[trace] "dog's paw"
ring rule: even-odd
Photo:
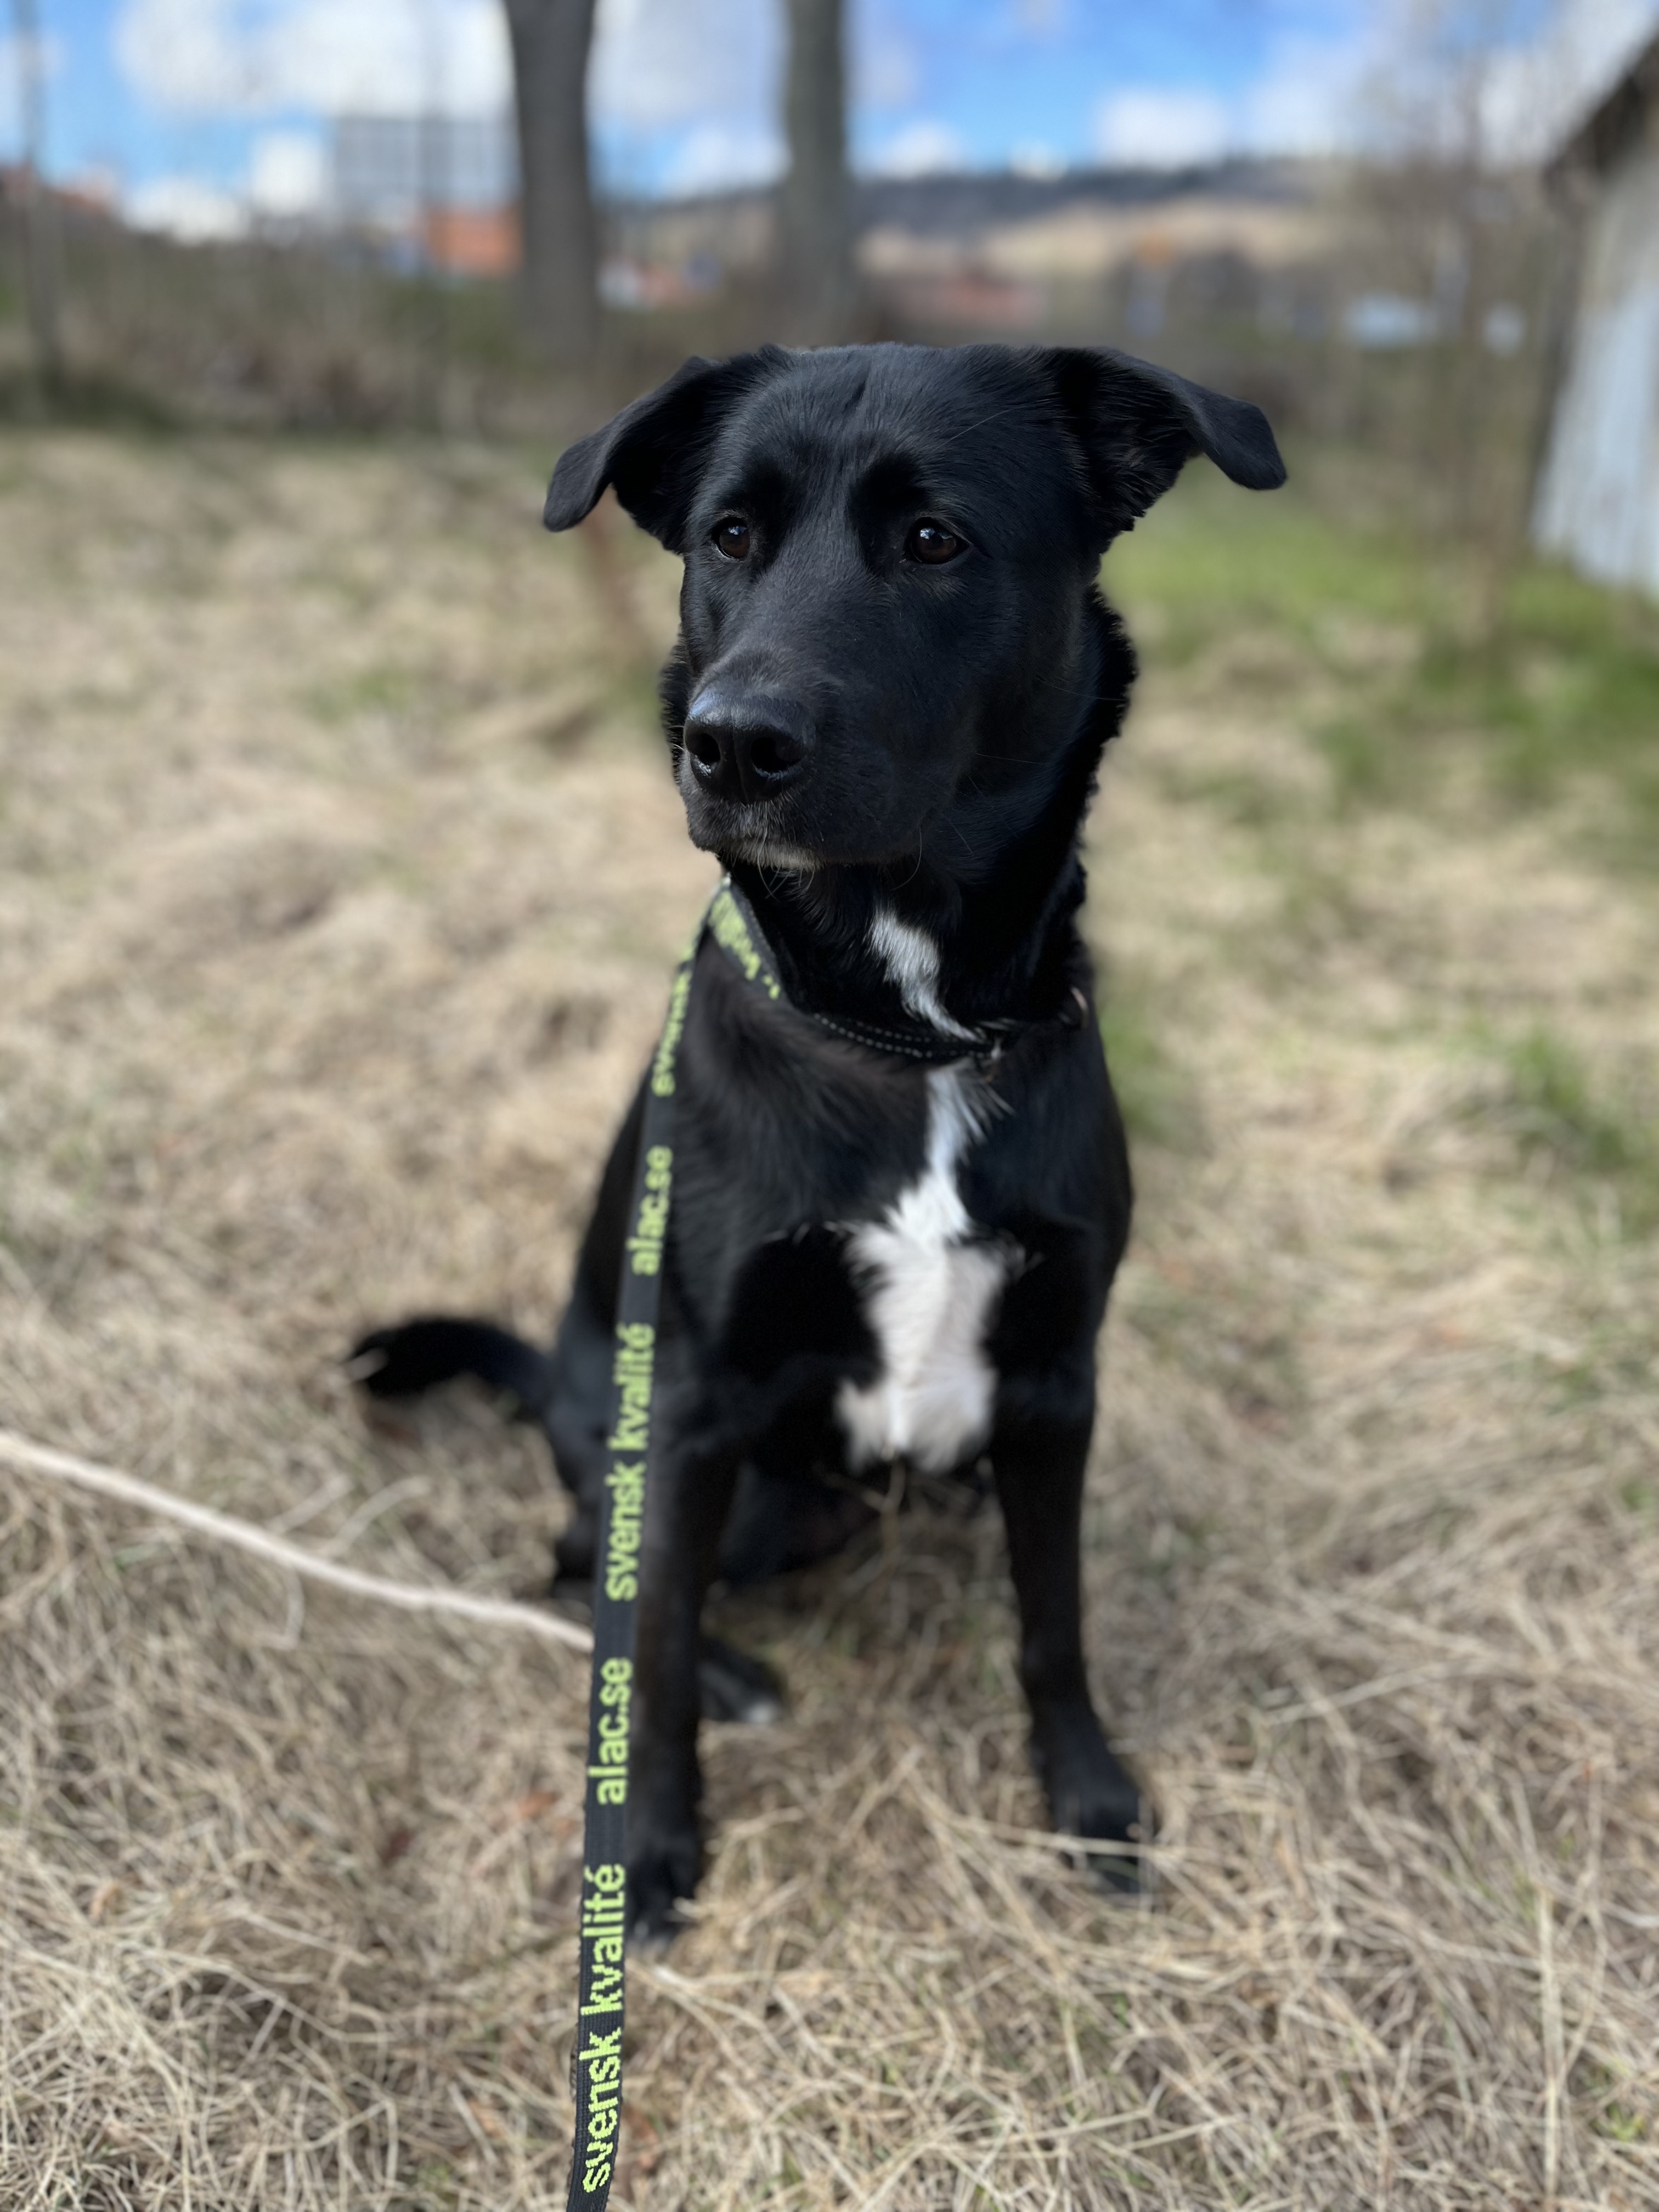
[[[754,1725],[768,1724],[781,1718],[787,1707],[783,1682],[775,1671],[763,1662],[714,1638],[704,1636],[698,1653],[702,1717],[706,1720]]]
[[[384,1328],[369,1332],[355,1343],[342,1364],[349,1382],[376,1396],[407,1395],[399,1386],[399,1368],[404,1348],[398,1342],[404,1331],[396,1328]]]
[[[628,1886],[630,1943],[635,1950],[647,1954],[665,1949],[685,1923],[680,1907],[694,1895],[701,1869],[702,1849],[696,1825],[681,1828],[649,1831],[635,1843],[631,1837],[628,1856]]]
[[[1076,1852],[1073,1858],[1085,1863],[1096,1883],[1110,1895],[1133,1896],[1145,1887],[1140,1846],[1152,1840],[1152,1811],[1133,1777],[1111,1751],[1091,1711],[1055,1717],[1033,1735],[1033,1758],[1057,1832],[1109,1847]]]

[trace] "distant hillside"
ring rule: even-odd
[[[1322,164],[1308,161],[1243,158],[1181,169],[1117,168],[1067,169],[1050,177],[987,170],[900,178],[866,177],[855,182],[856,219],[861,229],[891,225],[924,236],[965,236],[994,226],[1028,221],[1080,203],[1125,209],[1198,195],[1275,205],[1304,205],[1316,196],[1328,174]],[[752,188],[669,200],[625,198],[612,202],[611,212],[621,222],[649,224],[675,216],[741,227],[770,209],[770,188]]]
[[[856,196],[859,220],[864,228],[889,223],[921,234],[958,235],[999,225],[1032,220],[1061,208],[1088,203],[1116,208],[1145,206],[1194,195],[1283,205],[1301,205],[1314,197],[1323,173],[1317,165],[1306,162],[1240,160],[1178,170],[1105,168],[1066,171],[1051,178],[1000,171],[860,180]]]

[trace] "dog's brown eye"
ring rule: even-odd
[[[713,544],[726,557],[735,560],[742,560],[750,550],[750,525],[740,517],[728,516],[720,520],[711,533]]]
[[[929,565],[940,565],[954,559],[963,548],[963,541],[944,524],[933,520],[922,520],[912,527],[906,542],[906,550],[909,557]]]

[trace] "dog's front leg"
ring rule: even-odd
[[[1057,1830],[1130,1846],[1150,1826],[1138,1786],[1109,1747],[1090,1697],[1081,1637],[1080,1528],[1084,1480],[1092,1425],[1092,1392],[1088,1403],[1066,1416],[1030,1416],[1000,1422],[990,1454],[1007,1534],[1021,1625],[1020,1672],[1032,1719],[1032,1758]],[[1139,1879],[1133,1855],[1103,1853],[1091,1857],[1092,1869],[1109,1887],[1133,1889]]]
[[[701,1780],[696,1738],[702,1700],[699,1665],[701,1613],[713,1575],[738,1468],[734,1453],[694,1453],[668,1440],[653,1472],[643,1553],[636,1650],[627,1843],[630,1924],[645,1942],[665,1942],[678,1924],[678,1904],[695,1893],[702,1859],[698,1818]]]

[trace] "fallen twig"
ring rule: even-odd
[[[590,1631],[556,1614],[511,1601],[487,1599],[450,1589],[410,1584],[356,1570],[321,1557],[248,1522],[187,1501],[127,1474],[31,1441],[9,1431],[0,1430],[0,1459],[19,1469],[48,1476],[161,1515],[213,1540],[238,1549],[308,1579],[409,1611],[448,1615],[487,1626],[515,1627],[586,1653],[592,1649]]]

